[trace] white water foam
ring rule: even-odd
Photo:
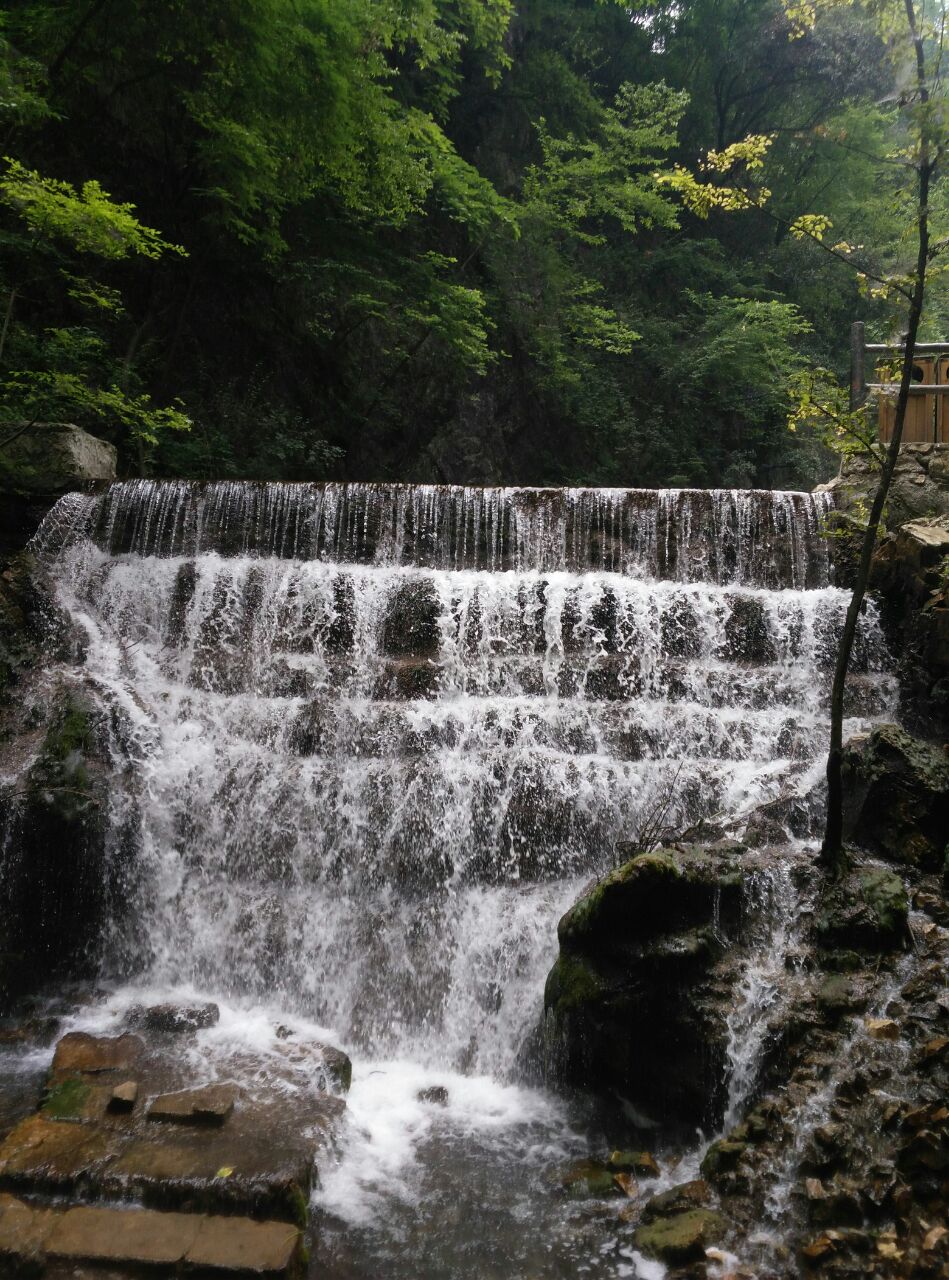
[[[455,1160],[446,1184],[456,1189],[488,1169],[504,1188],[507,1221],[538,1213],[537,1169],[579,1150],[559,1102],[516,1083],[539,1015],[544,978],[556,954],[556,920],[676,776],[667,821],[684,825],[722,812],[732,818],[817,778],[825,733],[828,669],[848,595],[828,585],[826,545],[816,536],[823,502],[804,495],[617,491],[440,490],[433,487],[190,485],[131,482],[103,498],[71,496],[54,509],[35,542],[56,581],[58,600],[85,638],[83,663],[64,672],[93,686],[109,710],[117,742],[116,808],[138,810],[137,851],[126,876],[133,909],[107,939],[106,972],[142,975],[111,1007],[153,993],[208,993],[225,1011],[220,1027],[199,1037],[213,1071],[249,1047],[267,1059],[278,1017],[349,1049],[356,1065],[338,1159],[325,1167],[321,1205],[349,1226],[415,1239],[403,1212],[438,1197],[431,1171]],[[730,1111],[736,1114],[754,1083],[768,1011],[793,934],[787,922],[777,943],[763,935],[731,1021]],[[852,729],[888,713],[896,692],[873,606],[862,619],[850,707]],[[581,1274],[582,1250],[555,1229],[536,1274]],[[609,1245],[600,1274],[653,1276],[655,1267]],[[449,1090],[445,1109],[416,1096],[434,1083]],[[766,892],[784,901],[780,877]]]

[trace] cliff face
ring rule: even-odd
[[[902,445],[888,499],[887,520],[889,527],[894,528],[910,520],[940,515],[949,515],[949,444],[914,444]],[[838,511],[846,515],[859,514],[864,507],[868,507],[877,483],[878,471],[864,455],[854,455],[843,459],[839,475],[826,484],[817,487],[816,492],[831,492]]]

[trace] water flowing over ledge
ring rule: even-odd
[[[821,523],[830,499],[802,494],[728,491],[550,490],[135,481],[61,499],[33,540],[79,641],[57,674],[94,692],[110,728],[113,758],[109,820],[127,839],[121,894],[128,911],[106,931],[104,973],[132,986],[112,996],[117,1008],[154,993],[200,992],[239,1010],[267,1007],[267,1024],[321,1025],[356,1058],[351,1123],[338,1167],[323,1169],[323,1204],[370,1259],[363,1274],[420,1275],[415,1260],[395,1262],[396,1240],[427,1228],[424,1195],[465,1196],[479,1179],[497,1187],[478,1204],[501,1255],[522,1247],[523,1221],[538,1214],[553,1236],[539,1276],[576,1275],[576,1251],[536,1170],[583,1149],[552,1095],[524,1086],[524,1064],[536,1049],[544,980],[557,954],[556,921],[663,796],[670,825],[736,815],[817,781],[825,736],[829,674],[848,594],[834,587]],[[740,1112],[761,1062],[765,1018],[781,990],[797,904],[784,871],[759,885],[760,928],[730,1025],[729,1111]],[[861,618],[848,711],[852,729],[891,713],[896,687],[873,603]],[[467,1231],[440,1228],[429,1276],[466,1276]],[[435,1118],[418,1091],[445,1083],[450,1102]],[[633,1261],[616,1268],[605,1260],[595,1275],[634,1275]]]
[[[827,494],[745,490],[695,490],[472,488],[462,486],[219,482],[205,485],[190,482],[137,480],[112,485],[103,495],[73,504],[73,532],[87,534],[111,554],[193,555],[212,550],[227,556],[271,556],[280,558],[389,565],[405,564],[446,569],[611,571],[643,577],[803,589],[828,585],[829,560],[826,542],[816,535],[833,499]]]

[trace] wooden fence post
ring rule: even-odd
[[[865,357],[866,351],[864,322],[854,321],[851,328],[850,365],[850,408],[852,412],[861,407],[866,401],[868,392],[865,376]]]

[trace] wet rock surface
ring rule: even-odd
[[[848,743],[844,759],[846,795],[845,824],[848,837],[859,845],[892,861],[912,864],[930,872],[941,869],[949,839],[949,757],[944,748],[915,738],[897,725],[879,725],[868,735]]]
[[[665,1130],[719,1122],[723,1110],[727,1028],[721,1011],[738,976],[748,886],[766,862],[766,855],[726,841],[712,846],[681,846],[635,856],[593,886],[559,922],[560,957],[549,975],[545,995],[550,1071],[563,1082],[592,1091]]]
[[[949,1275],[949,966],[942,868],[912,840],[896,841],[881,819],[877,827],[886,863],[854,848],[849,873],[837,882],[824,882],[812,854],[804,857],[794,878],[814,891],[800,895],[799,945],[787,951],[787,986],[773,1002],[754,1080],[743,1105],[703,1148],[700,1165],[684,1140],[665,1136],[654,1149],[658,1168],[673,1171],[683,1159],[690,1181],[637,1179],[626,1188],[609,1181],[610,1161],[575,1170],[567,1192],[613,1203],[623,1190],[629,1203],[617,1213],[633,1249],[668,1266],[671,1276],[856,1277],[902,1280]],[[740,952],[744,917],[731,896],[736,856],[748,867],[748,852],[711,850],[680,897],[676,891],[696,851],[666,850],[659,861],[635,859],[589,891],[562,921],[560,957],[547,1003],[563,999],[561,967],[580,962],[582,978],[571,991],[584,1016],[566,1026],[570,1035],[582,1028],[585,1049],[610,1050],[610,1038],[597,1038],[610,1012],[637,989],[640,967],[702,918],[700,884],[721,880],[717,929]],[[630,1023],[631,1044],[646,1060],[667,1035],[656,1019],[675,1018],[713,1035],[714,1015],[701,1024],[691,1004],[704,979],[700,968],[670,966],[663,971],[663,991],[643,1034],[639,1023]],[[874,785],[903,776],[908,756],[940,764],[920,745],[886,729],[880,734]],[[612,1024],[612,1062],[624,1065],[628,1098],[645,1078],[641,1064],[617,1051],[618,1024]],[[721,1024],[738,988],[724,979],[713,987]],[[689,1060],[670,1055],[663,1062],[670,1073]],[[667,893],[653,893],[662,873]]]
[[[328,1046],[309,1046],[309,1059],[286,1063],[285,1077],[244,1059],[223,1061],[233,1078],[201,1081],[210,1061],[179,1052],[181,1032],[139,1030],[111,1036],[72,1031],[58,1040],[38,1108],[13,1125],[0,1142],[0,1259],[50,1270],[76,1262],[115,1266],[122,1280],[137,1267],[179,1267],[204,1274],[295,1276],[301,1273],[309,1197],[319,1159],[345,1106],[340,1098],[319,1088],[325,1078],[312,1069],[324,1059],[340,1063],[346,1056]]]

